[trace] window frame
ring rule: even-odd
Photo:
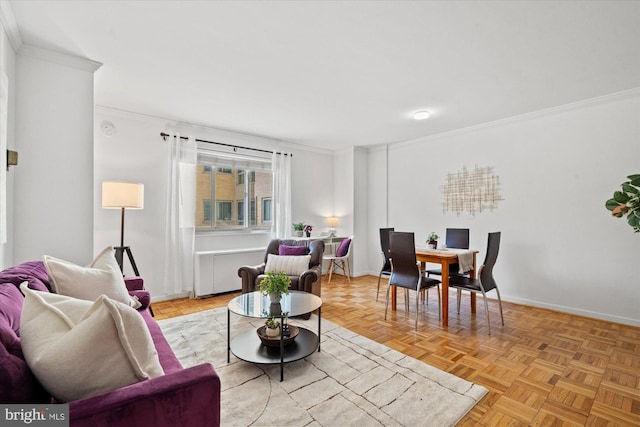
[[[205,158],[198,157],[197,166],[203,168],[203,172],[209,173],[210,189],[211,221],[206,225],[196,225],[196,233],[226,233],[271,232],[272,219],[267,221],[263,219],[264,213],[258,211],[255,189],[256,173],[269,173],[271,177],[271,187],[273,183],[273,173],[271,161],[265,161],[265,168],[253,167],[228,167],[224,163],[220,164]],[[216,200],[216,178],[217,174],[233,175],[233,181],[236,187],[243,186],[243,199]],[[222,202],[231,203],[231,214],[229,219],[218,219],[218,205]],[[219,221],[236,221],[237,225],[223,226],[217,226]],[[258,195],[261,199],[273,199],[272,188],[270,196],[262,197]],[[268,218],[273,218],[273,204],[271,204],[271,211]],[[238,184],[239,175],[243,175],[242,184]],[[197,202],[205,201],[208,199],[197,198]],[[243,208],[243,213],[238,212],[238,207]],[[251,206],[255,206],[255,212],[251,212]],[[260,207],[264,209],[262,202]],[[270,178],[261,178],[260,182],[264,179]]]

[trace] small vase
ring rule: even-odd
[[[297,237],[302,237],[303,235],[303,231],[295,231],[296,238]]]
[[[265,332],[266,336],[271,337],[276,337],[280,336],[280,328],[279,326],[276,328],[265,328]]]
[[[277,293],[270,293],[269,295],[271,303],[279,303],[281,299],[281,294]]]
[[[310,238],[309,237],[311,236],[311,233],[310,232],[306,232],[306,237]]]
[[[428,241],[428,246],[433,249],[437,249],[437,241],[430,241],[429,243]]]

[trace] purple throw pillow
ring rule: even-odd
[[[279,248],[279,255],[282,256],[300,256],[307,255],[309,251],[307,247],[305,246],[294,246],[280,245]]]
[[[346,239],[342,241],[340,245],[336,251],[336,256],[339,257],[343,257],[347,254],[351,240],[352,239]]]

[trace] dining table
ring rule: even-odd
[[[479,250],[438,249],[416,248],[416,259],[420,264],[421,271],[425,270],[426,263],[433,263],[441,265],[442,274],[441,278],[442,286],[441,292],[442,296],[441,305],[442,303],[442,326],[448,326],[449,290],[449,281],[450,265],[458,263],[458,253],[464,251],[473,253],[473,268],[469,273],[471,278],[476,278],[477,265],[476,264],[476,256]],[[392,310],[396,310],[397,296],[397,287],[393,286],[391,290],[391,298]],[[471,312],[476,314],[476,295],[473,291],[471,294]]]

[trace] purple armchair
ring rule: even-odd
[[[85,399],[69,402],[70,426],[137,426],[145,425],[162,426],[220,426],[220,398],[221,388],[220,379],[213,366],[207,363],[185,369],[176,357],[157,324],[147,310],[150,300],[149,294],[144,288],[142,278],[124,278],[131,295],[136,295],[143,305],[139,311],[149,329],[165,375],[117,389],[103,394]],[[31,373],[24,359],[20,345],[19,328],[23,297],[17,286],[28,280],[30,288],[50,293],[49,280],[43,262],[35,261],[15,266],[0,272],[0,403],[51,403],[52,399]]]

